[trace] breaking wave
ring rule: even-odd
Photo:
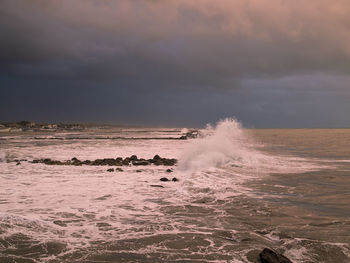
[[[218,122],[215,127],[208,125],[206,129],[201,131],[202,136],[189,145],[184,151],[180,157],[179,168],[183,170],[188,170],[193,171],[204,170],[213,167],[223,167],[229,165],[246,165],[250,163],[255,162],[264,157],[263,155],[254,149],[254,143],[252,139],[247,136],[241,124],[235,118],[227,118]]]
[[[292,172],[296,170],[311,170],[316,168],[315,164],[306,159],[295,157],[277,156],[261,151],[264,146],[255,142],[253,138],[247,134],[247,132],[237,120],[233,118],[227,118],[218,122],[215,126],[207,125],[206,129],[200,131],[201,136],[186,146],[179,158],[179,169],[188,172],[198,172],[208,170],[214,168],[226,168],[224,169],[240,168],[259,171],[260,172],[275,172],[279,171],[288,172]]]

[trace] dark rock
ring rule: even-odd
[[[124,170],[121,168],[115,168],[115,171],[118,172],[122,172]]]
[[[59,161],[53,160],[49,159],[51,158],[45,158],[47,159],[42,159],[38,161],[47,165],[62,165],[63,163]]]
[[[158,161],[156,160],[161,160],[162,159],[159,155],[155,155],[153,158],[153,160]]]
[[[132,164],[136,166],[141,166],[139,165],[145,166],[150,164],[148,161],[144,160],[141,160],[137,161],[133,161]]]
[[[76,158],[74,158],[73,157],[72,162],[71,164],[76,166],[80,166],[84,163]]]
[[[104,165],[104,163],[103,159],[97,159],[93,161],[92,164],[92,165],[96,165],[96,166],[100,165]]]
[[[154,160],[154,165],[160,166],[158,165],[163,165],[163,164],[162,160],[156,160],[155,162]]]
[[[158,155],[156,155],[151,159],[146,160],[142,158],[138,159],[137,155],[132,155],[131,157],[127,157],[123,160],[120,156],[115,159],[111,158],[97,159],[92,161],[90,160],[81,161],[74,156],[71,160],[63,161],[53,160],[49,158],[43,159],[34,159],[31,163],[42,163],[48,165],[73,165],[77,166],[86,165],[102,166],[106,165],[111,166],[129,166],[131,162],[134,166],[144,166],[152,164],[157,165],[172,166],[177,163],[177,159],[172,159],[162,158]],[[168,168],[167,172],[172,172],[172,170]],[[16,163],[20,163],[19,159]]]
[[[170,180],[169,179],[164,177],[163,177],[159,179],[161,180],[160,181],[166,182]]]
[[[136,155],[132,155],[130,158],[131,161],[137,161],[138,159]]]
[[[138,173],[142,172],[142,170],[136,170],[136,173]]]
[[[183,136],[185,135],[182,136],[178,139],[182,140],[186,140],[187,138],[187,136]]]
[[[160,185],[149,185],[152,187],[164,188],[164,186]]]
[[[179,181],[175,176],[174,178],[173,176],[172,181],[175,182]]]
[[[19,162],[17,162],[16,165],[21,165],[21,163]]]
[[[168,166],[172,166],[176,164],[177,160],[175,159],[168,159],[164,158],[162,159],[163,165]]]
[[[105,158],[104,160],[103,158],[103,163],[106,165],[112,166],[116,165],[117,161],[115,159],[111,158]]]
[[[292,263],[290,260],[281,254],[277,253],[271,249],[265,248],[264,249],[259,255],[261,263]]]
[[[186,133],[186,138],[191,138],[192,139],[197,138],[199,134],[198,131],[194,130],[192,131],[190,131]]]
[[[109,168],[111,169],[107,169],[107,172],[114,172],[114,168]]]
[[[174,171],[172,169],[168,169],[167,168],[166,172],[170,173]]]
[[[125,159],[122,161],[122,165],[127,166],[129,165],[130,161],[130,160],[126,158],[127,159]]]

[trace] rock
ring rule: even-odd
[[[39,162],[42,163],[43,163],[47,165],[60,165],[65,164],[59,161],[49,159],[51,158],[47,158],[45,159],[40,159]]]
[[[164,188],[164,186],[160,185],[149,185],[152,187]]]
[[[136,170],[136,173],[138,173],[142,172],[142,170]]]
[[[122,172],[124,170],[121,168],[115,168],[115,171],[118,172]]]
[[[112,166],[116,165],[117,161],[115,159],[111,158],[105,158],[104,160],[103,158],[103,163],[106,165]]]
[[[90,160],[81,161],[74,156],[71,160],[63,161],[53,160],[49,158],[43,159],[34,159],[31,163],[42,163],[48,165],[73,165],[78,166],[85,165],[102,166],[106,165],[111,166],[129,166],[131,162],[134,166],[144,166],[153,164],[156,165],[172,166],[176,164],[178,160],[174,159],[162,158],[158,155],[156,155],[151,159],[146,160],[142,158],[139,159],[135,154],[130,157],[126,157],[125,159],[118,157],[115,159],[111,158],[97,159],[92,161]],[[172,169],[168,169],[167,172],[172,172]],[[20,161],[16,162],[20,164]]]
[[[166,182],[170,180],[169,179],[164,177],[163,177],[159,179],[161,180],[160,181]]]
[[[179,181],[175,176],[174,178],[173,176],[172,181],[175,182]]]
[[[97,159],[93,161],[91,165],[99,166],[100,165],[104,165],[104,163],[103,159]]]
[[[261,262],[262,263],[292,263],[290,260],[281,254],[277,253],[274,251],[268,248],[264,248],[264,249],[259,255]]]
[[[177,160],[175,159],[168,159],[164,158],[162,159],[163,165],[168,166],[172,166],[176,164]]]
[[[155,166],[156,165],[159,166],[159,165],[163,165],[163,164],[162,160],[157,160],[153,162]]]
[[[130,160],[126,158],[127,159],[125,159],[122,161],[122,165],[127,166],[129,165],[130,161]]]
[[[158,155],[155,155],[153,158],[154,162],[155,161],[163,159]]]
[[[136,155],[132,155],[131,157],[130,155],[130,160],[133,161],[137,161],[138,159]]]
[[[198,131],[194,130],[192,131],[190,131],[186,133],[186,138],[191,138],[192,139],[197,138],[199,134]]]
[[[114,172],[114,168],[109,168],[111,169],[107,169],[107,172]]]
[[[145,160],[140,160],[138,161],[133,161],[132,164],[136,166],[138,166],[142,165],[143,166],[148,165],[151,163]]]
[[[21,163],[19,162],[17,162],[16,165],[21,165]]]
[[[166,172],[170,173],[174,171],[172,169],[168,169],[167,168]]]
[[[73,159],[72,157],[72,163],[70,164],[77,166],[81,166],[83,164],[82,161],[81,161],[74,157]]]

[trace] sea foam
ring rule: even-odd
[[[199,138],[193,140],[185,146],[182,152],[179,156],[179,170],[185,172],[191,173],[211,170],[217,168],[223,168],[227,171],[234,169],[235,170],[239,169],[239,173],[260,173],[258,174],[277,172],[291,173],[299,171],[308,171],[320,169],[320,164],[315,164],[313,160],[292,156],[280,156],[272,154],[265,150],[263,144],[256,142],[237,120],[233,118],[227,118],[218,122],[215,126],[207,125],[206,129],[201,130]]]
[[[205,170],[214,167],[221,167],[229,165],[241,165],[244,163],[252,161],[252,158],[257,157],[258,153],[254,150],[254,143],[246,134],[240,123],[235,118],[227,118],[218,122],[214,128],[212,125],[207,125],[207,128],[201,131],[201,138],[196,139],[185,148],[179,159],[179,169],[183,170],[192,171]]]

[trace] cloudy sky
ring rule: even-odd
[[[235,117],[248,127],[350,127],[350,5],[348,0],[166,0],[0,0],[0,121],[20,120],[117,123],[143,125],[198,126],[227,117]]]

